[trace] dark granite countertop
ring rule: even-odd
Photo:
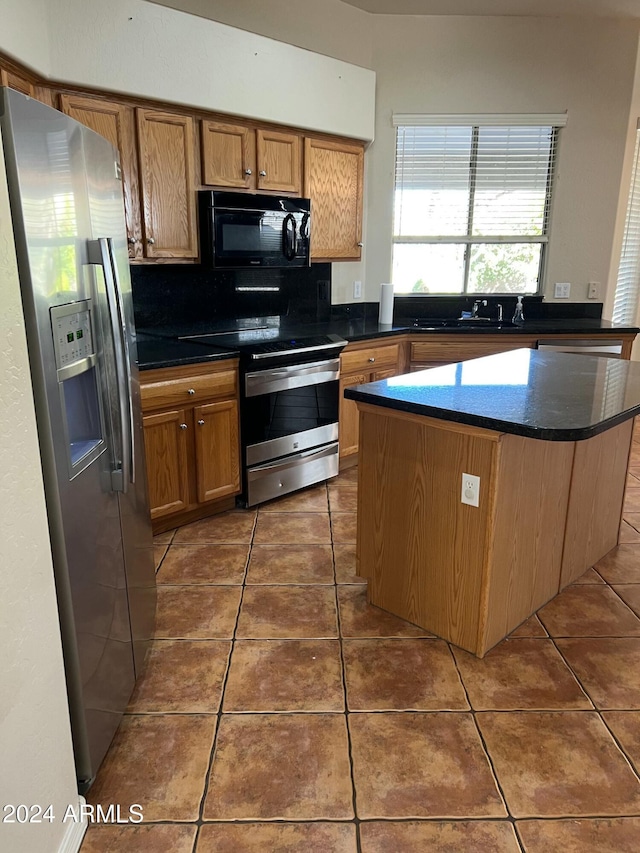
[[[351,342],[391,337],[407,333],[437,335],[458,335],[495,334],[514,336],[581,334],[595,336],[639,332],[637,327],[616,326],[609,321],[591,318],[567,319],[540,319],[528,320],[521,326],[506,324],[499,326],[482,324],[463,326],[439,325],[439,320],[426,321],[429,325],[418,328],[408,324],[382,325],[375,318],[362,319],[339,319],[320,323],[282,322],[278,324],[269,323],[267,329],[255,331],[256,341],[265,339],[267,332],[269,340],[284,340],[297,337],[336,334]],[[140,329],[138,333],[138,361],[141,370],[195,363],[238,356],[238,352],[231,342],[233,337],[224,338],[221,334],[222,329],[210,323],[203,322],[195,324],[167,326],[151,329]],[[211,344],[180,339],[189,336],[201,336],[208,333],[213,334]],[[246,343],[251,341],[251,330],[241,330]],[[225,328],[232,333],[227,324]]]
[[[160,368],[185,365],[238,357],[238,352],[225,348],[191,343],[163,337],[158,337],[143,333],[137,332],[137,341],[138,363],[140,370]]]
[[[524,348],[509,352],[442,366],[360,386],[345,389],[345,397],[361,402],[426,416],[544,440],[571,441],[586,439],[604,431],[640,413],[640,363],[605,357],[540,351]]]

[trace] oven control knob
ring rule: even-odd
[[[203,426],[205,423],[206,422],[202,419],[200,419],[197,421],[198,425]]]
[[[188,390],[188,394],[191,395],[195,395],[195,389],[191,388],[189,389]]]

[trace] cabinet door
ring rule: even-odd
[[[311,138],[305,138],[304,194],[312,201],[311,254],[313,259],[336,260],[359,260],[361,256],[364,155],[364,147]]]
[[[143,416],[143,421],[149,498],[152,520],[188,508],[187,444],[189,430],[185,410],[171,410],[156,414]]]
[[[202,120],[202,160],[203,182],[206,185],[232,188],[251,189],[255,188],[256,174],[255,129],[242,125],[230,124],[209,120]]]
[[[196,210],[195,205],[194,142],[193,121],[191,117],[144,109],[137,109],[138,136],[144,231],[144,255],[149,258],[197,258]]]
[[[344,389],[349,386],[369,383],[371,377],[369,373],[349,375],[340,379],[339,428],[339,454],[341,458],[358,452],[359,436],[359,415],[356,403],[352,400],[344,398]]]
[[[135,135],[133,109],[125,105],[91,97],[60,94],[60,107],[61,111],[103,136],[119,151],[122,170],[125,207],[125,216],[129,245],[129,258],[137,258],[142,256],[141,232],[137,161],[135,149]]]
[[[31,97],[34,97],[34,86],[30,81],[7,69],[0,69],[0,85],[9,87]]]
[[[289,192],[300,195],[301,185],[301,170],[300,166],[301,138],[297,134],[258,129],[256,133],[257,157],[257,167],[258,171],[257,184],[258,189],[263,190]]]
[[[237,400],[227,400],[194,407],[197,498],[199,502],[205,502],[240,492],[238,408]]]

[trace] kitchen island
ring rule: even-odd
[[[396,377],[345,390],[345,396],[358,404],[360,423],[357,556],[357,572],[368,580],[368,601],[481,656],[617,545],[634,416],[640,413],[640,364],[619,359],[522,349]],[[473,477],[480,480],[474,495]]]

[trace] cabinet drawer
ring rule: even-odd
[[[148,410],[176,405],[185,405],[189,403],[195,403],[214,397],[232,397],[236,395],[237,389],[236,370],[225,370],[209,374],[199,375],[149,383],[141,385],[141,397],[143,410]]]
[[[529,348],[533,345],[533,341],[519,337],[515,338],[487,338],[471,340],[462,340],[460,335],[452,339],[441,338],[437,341],[417,341],[411,343],[411,363],[453,363],[470,359],[521,348]]]
[[[341,356],[341,373],[345,375],[349,373],[354,373],[365,370],[372,371],[380,369],[397,367],[399,359],[400,349],[399,344],[393,344],[352,351],[344,351]]]

